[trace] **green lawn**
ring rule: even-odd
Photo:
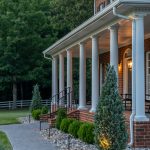
[[[11,144],[8,139],[5,133],[0,131],[0,150],[12,150],[12,148]]]
[[[25,109],[21,110],[0,110],[0,125],[16,124],[20,123],[17,118],[27,116],[29,115],[29,110]]]

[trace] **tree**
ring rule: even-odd
[[[89,18],[93,15],[93,0],[50,0],[50,14],[51,18],[52,26],[54,30],[57,35],[58,39],[65,35],[73,29],[78,26]]]
[[[118,91],[117,77],[115,72],[114,67],[108,66],[107,69],[107,73],[105,82],[103,86],[101,95],[100,100],[97,107],[95,117],[95,139],[97,146],[99,149],[100,150],[112,150],[116,149],[119,150],[123,150],[126,148],[127,140],[127,132],[125,122],[124,109],[122,101]]]
[[[42,100],[39,89],[39,87],[37,84],[34,86],[32,100],[30,108],[31,113],[33,110],[41,109],[42,108],[42,104],[41,100]]]
[[[21,0],[14,1],[6,0],[1,0],[0,5],[0,14],[1,12],[0,18],[1,22],[0,23],[0,76],[1,74],[0,83],[0,89],[6,88],[10,84],[12,84],[13,102],[13,108],[16,108],[17,92],[17,83],[24,81],[37,81],[42,85],[46,86],[50,83],[49,77],[51,68],[49,67],[50,63],[43,58],[42,52],[50,43],[54,42],[55,36],[49,24],[49,1],[47,0],[40,1],[32,0],[25,0],[27,1]]]
[[[93,0],[0,0],[0,49],[0,90],[6,91],[12,87],[13,107],[16,108],[17,92],[18,88],[18,84],[25,82],[29,82],[38,83],[42,87],[50,87],[51,83],[51,63],[43,58],[42,51],[52,44],[57,40],[68,33],[74,28],[90,17],[93,13]]]

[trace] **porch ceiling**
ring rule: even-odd
[[[109,50],[109,32],[107,28],[111,25],[115,24],[115,23],[119,22],[120,26],[119,31],[119,45],[120,47],[126,44],[127,43],[131,43],[131,21],[122,20],[113,15],[112,8],[117,5],[117,11],[122,14],[128,14],[132,12],[135,9],[140,7],[141,8],[147,8],[147,11],[150,11],[150,5],[146,4],[150,4],[150,0],[117,0],[112,3],[112,4],[108,6],[101,12],[91,18],[68,34],[63,38],[44,51],[43,53],[49,55],[56,55],[60,52],[65,50],[69,48],[74,48],[74,56],[78,56],[78,46],[76,46],[79,42],[83,40],[87,40],[86,49],[87,47],[87,56],[90,57],[91,55],[91,40],[87,39],[92,35],[97,34],[101,32],[101,34],[99,34],[99,52],[102,53]],[[149,29],[148,25],[150,24],[150,18],[148,15],[145,20],[145,30],[146,34],[149,33]]]
[[[118,37],[119,47],[124,47],[122,46],[128,45],[132,43],[132,21],[126,20],[120,20],[119,23],[119,28]],[[98,41],[99,45],[98,45],[99,47],[99,54],[104,53],[109,51],[110,45],[110,33],[108,29],[105,30],[99,34],[99,43]],[[150,38],[150,15],[146,15],[148,16],[145,16],[144,21],[145,35],[145,39],[148,38]],[[92,43],[91,44],[91,39],[89,39],[86,41],[86,45],[85,45],[87,57],[89,57],[89,59],[92,55],[91,47]],[[73,56],[75,57],[79,57],[79,46],[76,46],[71,49],[73,52]]]

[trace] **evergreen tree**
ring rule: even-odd
[[[115,73],[114,67],[108,66],[107,69],[107,73],[105,82],[103,86],[101,95],[100,100],[98,104],[95,116],[95,141],[97,146],[99,150],[124,150],[126,147],[128,137],[127,135],[127,131],[125,123],[124,109],[121,98],[119,94],[117,80],[116,71]]]
[[[42,104],[41,101],[42,100],[39,89],[39,85],[38,87],[37,83],[34,87],[33,91],[33,95],[31,104],[30,109],[31,113],[33,110],[41,109],[42,108]]]

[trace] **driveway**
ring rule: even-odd
[[[39,123],[35,123],[31,124],[24,124],[12,125],[0,126],[0,130],[4,131],[7,135],[13,147],[13,150],[57,150],[57,148],[52,144],[46,140],[40,135],[39,128]],[[46,123],[45,126],[46,128]]]

